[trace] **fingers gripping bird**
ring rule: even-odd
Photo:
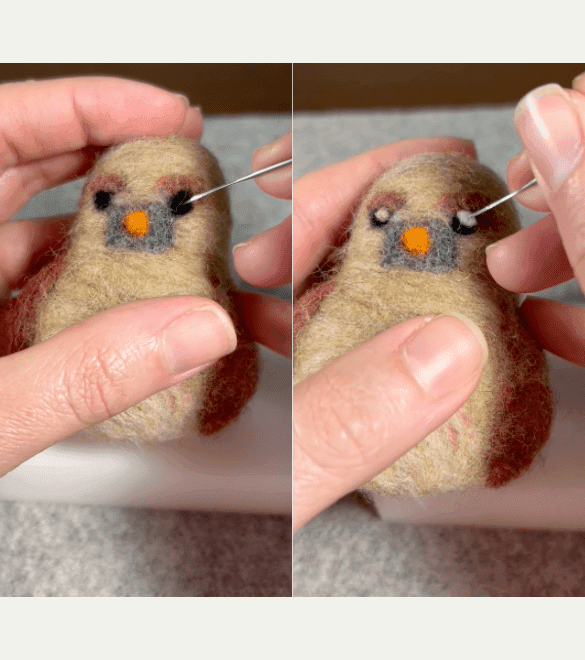
[[[477,323],[487,339],[489,354],[480,382],[470,399],[454,416],[364,488],[392,495],[400,494],[420,496],[430,492],[456,490],[473,485],[501,486],[525,471],[548,438],[552,409],[545,357],[519,316],[517,296],[498,287],[486,268],[485,247],[519,229],[518,219],[511,202],[471,219],[470,214],[506,194],[505,186],[490,169],[464,156],[448,154],[423,154],[399,163],[375,182],[361,203],[337,267],[331,278],[306,292],[295,308],[295,382],[300,382],[336,358],[388,328],[414,317],[435,314],[461,313]]]
[[[238,337],[238,349],[211,367],[182,383],[155,395],[95,428],[111,440],[129,440],[140,443],[171,440],[193,429],[205,435],[218,431],[235,418],[255,390],[257,379],[257,353],[255,345],[240,320],[227,262],[231,221],[227,195],[222,191],[204,199],[195,205],[187,202],[192,195],[222,184],[223,177],[215,158],[201,145],[177,136],[136,140],[112,148],[101,157],[89,174],[82,194],[78,213],[65,248],[53,260],[26,283],[18,296],[2,311],[10,342],[7,351],[12,352],[43,341],[97,313],[123,303],[157,297],[188,295],[212,299],[224,307],[233,319]]]

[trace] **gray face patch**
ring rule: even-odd
[[[391,221],[386,225],[372,230],[385,232],[385,236],[382,251],[382,265],[386,267],[402,267],[418,271],[427,271],[437,273],[449,272],[457,267],[459,242],[460,238],[452,229],[441,220],[434,219],[427,223],[419,225],[408,224],[400,221]],[[424,227],[429,233],[429,248],[426,254],[418,255],[410,253],[403,245],[402,236],[406,230],[415,226]]]
[[[106,209],[107,216],[106,237],[106,245],[110,247],[119,248],[133,251],[162,252],[172,247],[174,243],[174,224],[175,216],[166,204],[153,203],[141,208],[132,208],[112,205]],[[127,231],[124,226],[124,220],[127,215],[137,211],[144,211],[148,218],[148,232],[143,236],[134,236]]]

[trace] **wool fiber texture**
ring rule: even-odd
[[[111,307],[133,301],[159,297],[188,295],[212,299],[224,307],[234,321],[238,338],[238,349],[203,372],[150,398],[94,428],[112,441],[157,442],[178,438],[193,429],[203,434],[215,433],[235,418],[255,391],[258,375],[257,349],[240,319],[227,262],[231,221],[227,193],[220,191],[192,205],[184,204],[189,196],[225,183],[215,157],[199,144],[177,136],[137,140],[113,147],[98,160],[89,174],[82,195],[77,217],[66,245],[50,264],[29,279],[18,296],[2,312],[11,343],[4,352],[12,352],[46,340],[61,331]]]
[[[430,493],[457,490],[476,485],[499,487],[525,472],[548,438],[552,419],[552,400],[545,356],[518,314],[518,297],[498,286],[487,271],[485,246],[519,230],[519,222],[511,201],[477,217],[477,226],[468,228],[457,219],[457,211],[473,212],[508,193],[504,183],[488,168],[464,156],[449,154],[423,154],[401,162],[378,179],[364,197],[356,215],[338,267],[330,279],[308,290],[295,305],[294,381],[298,383],[348,351],[390,327],[416,316],[457,312],[473,320],[484,332],[490,352],[479,385],[466,404],[447,422],[365,486],[363,490],[395,495],[423,496]]]

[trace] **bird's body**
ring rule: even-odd
[[[295,345],[295,382],[299,382],[336,358],[388,328],[414,317],[455,312],[468,316],[484,331],[490,354],[478,387],[465,405],[451,419],[366,486],[371,489],[389,494],[423,495],[430,492],[455,490],[472,485],[501,485],[524,471],[547,438],[551,419],[551,407],[544,355],[518,317],[516,296],[500,288],[489,275],[485,261],[485,247],[519,228],[511,204],[477,218],[478,227],[461,227],[456,219],[458,210],[475,211],[506,193],[503,185],[488,169],[464,157],[441,154],[425,154],[401,163],[380,178],[367,193],[357,213],[344,256],[333,281],[305,294],[295,314],[302,328],[297,334]]]
[[[176,438],[193,429],[203,433],[213,433],[233,419],[254,391],[257,378],[257,358],[255,345],[245,333],[233,303],[234,288],[229,275],[227,259],[231,221],[227,196],[222,191],[193,206],[184,203],[191,195],[223,183],[223,177],[214,157],[200,145],[182,138],[170,137],[138,140],[111,149],[98,161],[89,175],[82,195],[78,214],[65,250],[59,255],[50,272],[42,272],[27,285],[32,290],[43,289],[18,313],[16,349],[46,340],[62,330],[116,305],[152,298],[187,295],[213,299],[230,313],[238,331],[238,350],[212,367],[180,384],[157,394],[96,427],[111,440],[131,440],[137,442],[162,441]],[[20,294],[27,300],[27,286]],[[229,382],[234,376],[238,385]]]

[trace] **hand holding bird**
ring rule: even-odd
[[[0,383],[0,474],[5,473],[34,454],[76,432],[103,421],[159,391],[168,388],[234,350],[233,323],[219,304],[207,299],[187,296],[132,302],[98,314],[30,348],[1,358],[2,376]],[[175,133],[197,140],[202,131],[201,111],[191,107],[184,97],[146,84],[113,78],[80,78],[8,84],[0,86],[2,147],[0,151],[0,194],[3,201],[0,232],[1,287],[5,298],[11,289],[17,289],[39,266],[39,257],[59,249],[71,226],[72,218],[7,222],[35,193],[86,174],[100,152],[113,145],[146,135],[158,136]],[[191,336],[178,322],[198,328]],[[206,323],[196,323],[201,313]],[[172,360],[172,354],[181,356],[181,360]],[[4,333],[4,354],[8,350]]]
[[[451,418],[466,402],[478,386],[488,357],[488,345],[478,323],[460,310],[453,317],[442,305],[440,289],[435,292],[438,305],[420,305],[419,294],[433,293],[433,277],[453,279],[451,273],[459,272],[460,259],[468,263],[475,250],[472,232],[457,231],[457,208],[440,203],[447,190],[440,178],[431,185],[432,206],[441,205],[430,214],[424,191],[409,196],[403,182],[381,179],[367,195],[357,215],[352,235],[340,260],[333,250],[334,275],[317,287],[309,276],[323,263],[328,252],[343,241],[355,205],[381,173],[408,157],[430,153],[455,153],[474,160],[475,151],[469,142],[445,138],[401,142],[380,148],[306,176],[295,182],[294,245],[295,287],[301,303],[296,313],[295,372],[293,463],[294,524],[296,529],[338,498],[381,475],[401,457]],[[312,335],[319,334],[315,321],[330,335],[316,351]],[[399,286],[387,273],[395,268],[404,286]],[[361,323],[355,307],[360,305],[363,317],[374,321]],[[483,256],[486,240],[480,237],[478,247]],[[459,440],[447,429],[446,442]],[[464,295],[452,281],[453,296]],[[484,264],[480,280],[489,278]],[[438,236],[441,249],[431,245]],[[377,482],[377,488],[394,488]],[[409,478],[417,476],[408,468]],[[346,345],[339,347],[339,336]]]

